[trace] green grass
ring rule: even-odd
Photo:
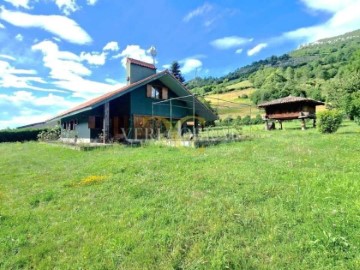
[[[253,140],[202,149],[165,148],[152,146],[137,148],[116,147],[83,152],[40,143],[26,143],[0,144],[0,269],[253,269],[360,269],[360,142],[360,127],[346,121],[336,134],[322,135],[313,129],[303,132],[293,128],[299,125],[289,124],[287,130],[267,132],[258,130],[260,137]]]
[[[239,116],[243,117],[250,114],[254,118],[258,114],[263,113],[257,107],[257,106],[253,104],[249,98],[239,98],[243,94],[250,96],[255,89],[253,88],[249,88],[244,90],[236,90],[223,93],[219,94],[212,94],[205,96],[205,99],[211,102],[212,107],[216,109],[221,119],[224,119],[229,116],[234,117]],[[233,84],[229,86],[234,86]],[[251,110],[249,109],[251,105]],[[239,83],[243,84],[244,82]]]
[[[253,84],[250,81],[246,80],[244,81],[232,83],[230,83],[225,87],[228,89],[240,89],[249,88],[253,88]]]

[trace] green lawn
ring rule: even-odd
[[[346,122],[335,135],[323,135],[312,129],[304,132],[291,128],[281,131],[264,132],[258,129],[259,136],[250,141],[221,145],[204,149],[166,148],[151,146],[136,148],[116,147],[85,152],[39,143],[0,144],[0,269],[255,269],[360,269],[360,127]]]

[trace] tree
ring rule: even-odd
[[[177,79],[182,83],[185,81],[184,77],[182,76],[179,63],[177,61],[173,61],[172,65],[171,63],[170,71],[174,76]]]

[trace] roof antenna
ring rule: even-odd
[[[157,55],[157,51],[155,47],[154,46],[150,46],[152,47],[149,49],[149,51],[153,59],[153,64],[155,67],[155,58]]]

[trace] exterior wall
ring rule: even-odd
[[[88,116],[86,117],[93,116],[97,116],[103,118],[104,116],[104,105],[102,105],[88,112]],[[91,141],[96,141],[99,137],[99,136],[102,132],[103,126],[102,124],[101,128],[97,129],[89,129],[90,133],[90,137]]]
[[[297,119],[303,117],[310,118],[314,118],[315,116],[316,109],[315,105],[311,105],[302,103],[294,103],[290,104],[287,104],[270,106],[266,108],[265,109],[267,118],[272,119],[280,119],[278,120],[285,119],[283,120]]]
[[[165,105],[156,105],[152,106],[153,102],[158,102],[163,100],[159,99],[149,98],[146,95],[146,85],[131,92],[131,115],[152,115],[152,108],[154,108],[154,116],[162,116],[168,118],[170,117],[170,108],[169,103],[164,103]],[[186,108],[172,107],[172,118],[181,118],[190,115],[192,115],[192,111]],[[186,103],[179,100],[172,101],[172,105],[182,106],[186,107]],[[169,88],[169,98],[177,97]]]
[[[97,135],[103,131],[99,130],[88,129],[88,122],[89,116],[96,116],[103,117],[103,106],[99,106],[99,107],[93,110],[81,113],[73,116],[67,117],[61,119],[61,123],[68,122],[73,120],[77,120],[78,124],[76,125],[74,130],[64,130],[62,126],[61,131],[61,139],[64,140],[70,139],[69,140],[73,142],[76,136],[78,142],[82,140],[88,141],[96,139],[99,136]]]
[[[123,127],[128,137],[134,137],[134,120],[140,117],[148,117],[153,115],[170,119],[170,102],[164,102],[163,105],[153,105],[154,102],[164,101],[166,100],[151,98],[147,97],[147,86],[144,85],[114,100],[110,101],[110,137],[114,137],[116,140],[117,135],[121,135]],[[95,116],[103,119],[104,115],[104,105],[101,105],[96,108],[79,114],[61,119],[61,122],[67,122],[76,120],[78,124],[75,126],[75,130],[71,131],[62,130],[62,134],[61,136],[64,141],[79,142],[94,142],[98,140],[100,135],[103,131],[103,125],[99,126],[99,128],[89,128],[88,124],[90,116]],[[193,115],[192,108],[185,108],[191,106],[180,100],[172,100],[172,117],[174,120]],[[178,96],[168,88],[168,98],[174,98]],[[160,81],[154,81],[153,85],[162,85]]]
[[[88,119],[87,115],[85,113],[77,115],[76,115],[72,117],[69,117],[61,119],[61,123],[66,122],[72,121],[73,120],[77,120],[78,124],[76,125],[74,130],[66,130],[61,127],[61,138],[75,138],[75,136],[78,138],[90,138],[90,132],[88,128]]]
[[[156,70],[130,63],[131,62],[127,62],[127,78],[131,79],[130,80],[129,83],[133,83],[146,78],[152,75],[156,74]]]

